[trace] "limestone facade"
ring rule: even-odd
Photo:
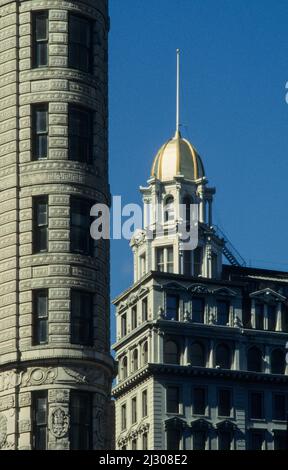
[[[0,0],[0,283],[0,449],[35,449],[35,411],[33,407],[33,396],[40,391],[46,392],[45,417],[45,445],[47,449],[71,449],[70,392],[87,392],[91,398],[90,448],[101,449],[109,447],[106,422],[110,399],[111,379],[113,372],[113,362],[109,352],[109,243],[95,243],[89,255],[72,250],[71,223],[71,198],[87,202],[88,207],[96,202],[109,204],[110,198],[108,179],[108,42],[109,21],[107,0]],[[73,289],[93,296],[92,345],[71,343],[71,293]],[[70,158],[69,115],[71,106],[86,110],[92,117],[91,146],[91,161]],[[91,58],[93,65],[89,72],[69,64],[69,51],[72,35],[69,25],[72,16],[89,21],[91,28]],[[33,158],[34,107],[40,104],[46,106],[48,118],[47,127],[47,155],[42,159]],[[34,292],[45,289],[48,299],[47,341],[43,344],[35,344],[33,337],[35,311]],[[47,249],[38,252],[33,247],[35,224],[34,206],[36,198],[45,197],[48,207],[47,219],[48,231]],[[34,14],[44,12],[47,16],[47,65],[34,67],[35,50]]]

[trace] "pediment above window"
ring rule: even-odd
[[[250,298],[262,301],[262,302],[266,302],[273,301],[283,302],[287,300],[284,296],[273,290],[269,288],[265,288],[267,289],[260,290],[250,294]]]
[[[191,429],[194,431],[207,431],[212,428],[213,428],[213,425],[211,423],[204,419],[197,419],[191,422]]]
[[[236,431],[234,430],[238,429],[236,424],[231,422],[232,421],[226,420],[224,420],[216,424],[216,428],[221,431]]]
[[[171,418],[165,421],[165,429],[175,429],[182,430],[187,427],[187,422],[177,417],[173,417],[175,418]]]
[[[213,294],[218,295],[216,296],[230,297],[234,297],[238,294],[236,292],[231,289],[224,287],[220,287],[222,288],[218,288],[214,290],[213,289]]]
[[[199,284],[194,284],[188,287],[188,291],[194,294],[210,294],[212,291],[208,289],[209,288],[205,285]]]
[[[184,287],[181,283],[177,282],[171,282],[164,284],[160,287],[165,290],[182,291],[187,291],[186,287]]]

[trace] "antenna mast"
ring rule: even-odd
[[[176,133],[179,133],[180,125],[180,51],[178,48],[176,51],[177,63],[176,82]]]

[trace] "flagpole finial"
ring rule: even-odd
[[[176,77],[176,134],[178,134],[180,130],[180,49],[177,48],[176,53],[177,62]]]

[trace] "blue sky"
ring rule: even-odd
[[[249,264],[253,266],[288,270],[287,234],[288,230],[287,204],[288,146],[288,106],[285,101],[285,85],[288,80],[288,42],[287,38],[288,0],[159,0],[110,0],[111,31],[110,36],[110,177],[112,195],[122,195],[124,202],[141,202],[138,187],[146,184],[154,156],[160,147],[175,132],[175,49],[181,48],[181,112],[182,134],[194,144],[203,159],[209,183],[217,189],[214,207],[214,222],[220,225]],[[132,259],[128,241],[111,241],[111,294],[113,298],[133,282]]]

